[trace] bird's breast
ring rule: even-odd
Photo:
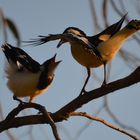
[[[31,73],[27,71],[25,72],[20,72],[12,73],[12,74],[7,76],[8,78],[7,84],[9,88],[14,94],[14,95],[18,97],[31,96],[31,95],[35,94],[35,93],[37,89],[37,87],[36,89],[38,81],[40,74],[41,73]]]
[[[77,62],[86,67],[92,68],[93,66],[93,68],[101,66],[103,63],[94,53],[93,51],[89,50],[88,49],[88,48],[77,45],[79,44],[75,45],[76,44],[72,45],[71,44],[71,49],[72,55]]]

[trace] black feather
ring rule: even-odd
[[[3,51],[9,63],[10,63],[10,60],[17,65],[17,61],[18,62],[24,67],[28,70],[34,73],[38,72],[40,69],[40,64],[31,58],[26,52],[19,48],[15,47],[11,46],[13,45],[7,44],[5,44],[2,46],[3,50]]]
[[[98,34],[94,36],[89,36],[87,37],[90,42],[94,45],[97,46],[102,42],[104,41],[99,39],[101,38],[98,38],[102,35],[110,35],[111,38],[114,34],[115,34],[120,30],[123,23],[127,14],[125,14],[119,21],[111,25],[107,28]]]
[[[39,79],[37,87],[37,89],[41,90],[46,88],[49,84],[50,85],[53,80],[53,77],[48,77],[48,72],[47,71],[43,71],[40,76]]]

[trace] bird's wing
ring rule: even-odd
[[[64,39],[64,38],[63,34],[48,34],[50,35],[46,36],[39,35],[38,38],[34,39],[32,39],[29,41],[22,41],[25,43],[29,43],[26,45],[36,46],[41,45],[50,41],[52,41],[60,39]]]
[[[109,39],[120,30],[123,23],[127,14],[127,12],[120,20],[113,24],[109,26],[104,30],[98,34],[93,36],[89,36],[87,37],[89,41],[97,47],[101,42],[106,41]]]
[[[96,56],[100,59],[102,58],[100,53],[97,49],[94,44],[93,44],[85,37],[81,37],[71,33],[69,34],[67,34],[67,38],[70,37],[68,38],[72,38],[70,39],[76,42],[78,42],[82,45],[81,46],[85,47],[85,51],[88,51]]]
[[[6,57],[10,64],[10,60],[11,61],[17,65],[17,67],[19,70],[25,68],[30,71],[34,73],[35,72],[39,71],[40,69],[40,64],[31,58],[26,52],[19,48],[11,46],[10,44],[5,44],[1,47],[3,48],[3,52],[4,52]]]
[[[94,45],[95,44],[93,44],[90,42],[89,41],[86,37],[76,35],[72,33],[65,33],[61,34],[54,34],[56,35],[52,34],[51,34],[47,37],[50,39],[46,41],[48,41],[60,39],[64,41],[71,42],[76,42],[80,44],[85,47],[85,51],[89,51],[89,52],[94,54],[95,55],[99,58],[101,59],[101,57],[100,53]]]
[[[96,56],[101,58],[101,56],[99,52],[95,46],[93,45],[95,44],[90,43],[87,38],[86,40],[85,37],[81,37],[71,33],[65,33],[63,34],[51,34],[47,36],[39,36],[39,38],[37,39],[33,39],[27,42],[28,43],[30,44],[28,45],[36,46],[41,45],[47,42],[56,40],[60,39],[64,41],[71,42],[77,42],[81,44],[83,46],[85,46],[85,48],[89,48],[87,50],[95,54]]]

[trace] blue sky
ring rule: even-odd
[[[87,35],[92,35],[96,29],[94,29],[91,12],[90,10],[88,1],[82,0],[70,0],[72,1],[64,0],[55,1],[53,0],[32,0],[28,1],[26,0],[22,1],[16,0],[0,0],[0,7],[3,10],[4,14],[15,22],[20,31],[22,40],[28,40],[31,38],[35,38],[39,35],[47,35],[51,33],[60,33],[64,31],[64,29],[70,26],[75,26],[83,30]],[[49,111],[54,112],[69,102],[76,97],[79,93],[86,77],[86,69],[74,60],[71,55],[70,48],[68,44],[63,45],[60,49],[56,49],[57,41],[54,41],[38,47],[24,47],[23,49],[27,52],[36,60],[42,63],[47,59],[51,57],[57,52],[57,59],[63,61],[56,71],[56,75],[52,85],[49,90],[45,93],[39,96],[34,102],[44,105]],[[140,84],[137,84],[125,89],[120,90],[113,93],[108,96],[109,102],[111,109],[117,116],[121,121],[140,130],[139,120],[140,116],[139,105],[140,107],[139,97],[140,99],[139,88]],[[91,139],[93,138],[101,140],[102,139],[120,139],[118,140],[131,139],[126,136],[115,131],[103,125],[98,122],[93,122],[82,134],[79,138],[79,140]],[[1,88],[0,97],[0,101],[3,108],[4,115],[7,115],[13,108],[17,106],[17,102],[13,101],[11,91],[9,91],[6,85],[6,79],[4,75],[4,68],[5,58],[1,50],[0,53],[0,62],[2,66],[0,68],[0,82]],[[84,118],[74,117],[68,120],[63,122],[58,125],[60,135],[64,140],[68,139],[64,131],[63,127],[67,129],[73,139],[80,128],[82,126],[88,121]],[[120,78],[128,75],[134,69],[129,69],[118,55],[114,60],[113,59],[111,72],[109,81],[113,81]],[[41,125],[39,126],[34,126],[33,133],[36,140],[42,136],[44,140],[47,134],[48,140],[54,139],[53,138],[50,127]],[[83,111],[91,114],[97,110],[101,106],[103,98],[100,98],[85,105],[78,111]],[[101,80],[98,84],[94,76],[92,76],[88,84],[87,89],[89,90],[100,86],[103,78],[103,68],[98,68],[93,71],[93,75],[96,74]],[[132,5],[132,1],[127,0],[126,9],[130,18],[135,20],[135,18],[140,19],[134,8],[135,2]],[[139,49],[137,44],[134,40],[129,40],[123,47],[124,49],[135,52],[133,53],[138,55],[138,51],[136,52],[133,50]],[[110,7],[108,20],[110,24],[116,22],[120,17]],[[99,19],[102,23],[101,4],[102,0],[95,0],[95,7],[97,11]],[[13,132],[17,138],[21,138],[22,134],[23,134],[27,127],[23,127],[16,129],[11,129],[11,132]],[[104,119],[113,123],[114,123],[107,113],[103,110],[99,116]],[[11,34],[9,34],[9,43],[15,46],[15,42],[13,39]],[[7,136],[4,133],[0,134],[0,139],[8,140]],[[23,137],[23,139],[28,139],[27,137]],[[2,39],[2,33],[1,36]]]

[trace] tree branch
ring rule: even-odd
[[[67,119],[70,115],[73,112],[85,104],[86,104],[91,101],[98,98],[111,93],[117,90],[119,90],[140,82],[140,67],[137,68],[137,69],[128,76],[119,80],[112,82],[103,87],[98,88],[91,91],[87,92],[81,96],[79,96],[56,112],[51,114],[50,115],[54,122],[59,122]],[[13,117],[9,117],[12,115],[8,115],[5,120],[1,121],[0,124],[0,132],[2,132],[6,130],[11,128],[20,127],[24,125],[28,125],[39,124],[49,123],[50,122],[43,117],[45,116],[41,114],[37,115],[33,115],[20,117],[15,117],[22,109],[29,108],[27,107],[28,105],[23,104],[21,108],[19,109],[18,107],[9,113],[13,115]],[[35,106],[33,106],[31,107],[36,109]]]
[[[57,130],[57,129],[52,118],[51,119],[50,113],[48,113],[44,106],[38,105],[40,104],[32,103],[27,103],[23,102],[25,103],[21,103],[17,106],[19,107],[17,107],[10,112],[7,116],[5,120],[6,121],[8,121],[12,123],[13,120],[20,112],[21,111],[27,108],[32,108],[36,109],[40,111],[39,113],[42,113],[44,118],[45,121],[46,119],[46,122],[50,124],[51,127],[56,140],[60,140]],[[31,119],[29,119],[31,122],[32,117]]]
[[[133,127],[130,126],[125,124],[119,120],[117,116],[112,112],[109,106],[107,97],[105,95],[104,99],[105,97],[104,102],[104,107],[109,116],[110,116],[117,125],[126,130],[132,131],[132,132],[136,134],[140,137],[140,131],[139,131]]]
[[[55,120],[57,121],[61,121],[68,118],[70,113],[73,112],[85,104],[93,100],[98,98],[109,94],[117,90],[119,90],[123,88],[125,88],[132,85],[137,83],[140,82],[140,67],[137,68],[137,69],[128,76],[119,80],[115,81],[110,83],[105,86],[103,86],[94,90],[87,92],[81,96],[79,96],[69,103],[53,114],[56,117],[52,119],[55,121]]]
[[[93,116],[84,112],[73,112],[69,115],[74,116],[80,116],[88,118],[88,119],[100,122],[109,127],[122,133],[126,135],[127,135],[135,140],[137,140],[139,139],[135,136],[129,133],[123,129],[117,127],[111,124],[103,119],[96,116],[96,117]]]

